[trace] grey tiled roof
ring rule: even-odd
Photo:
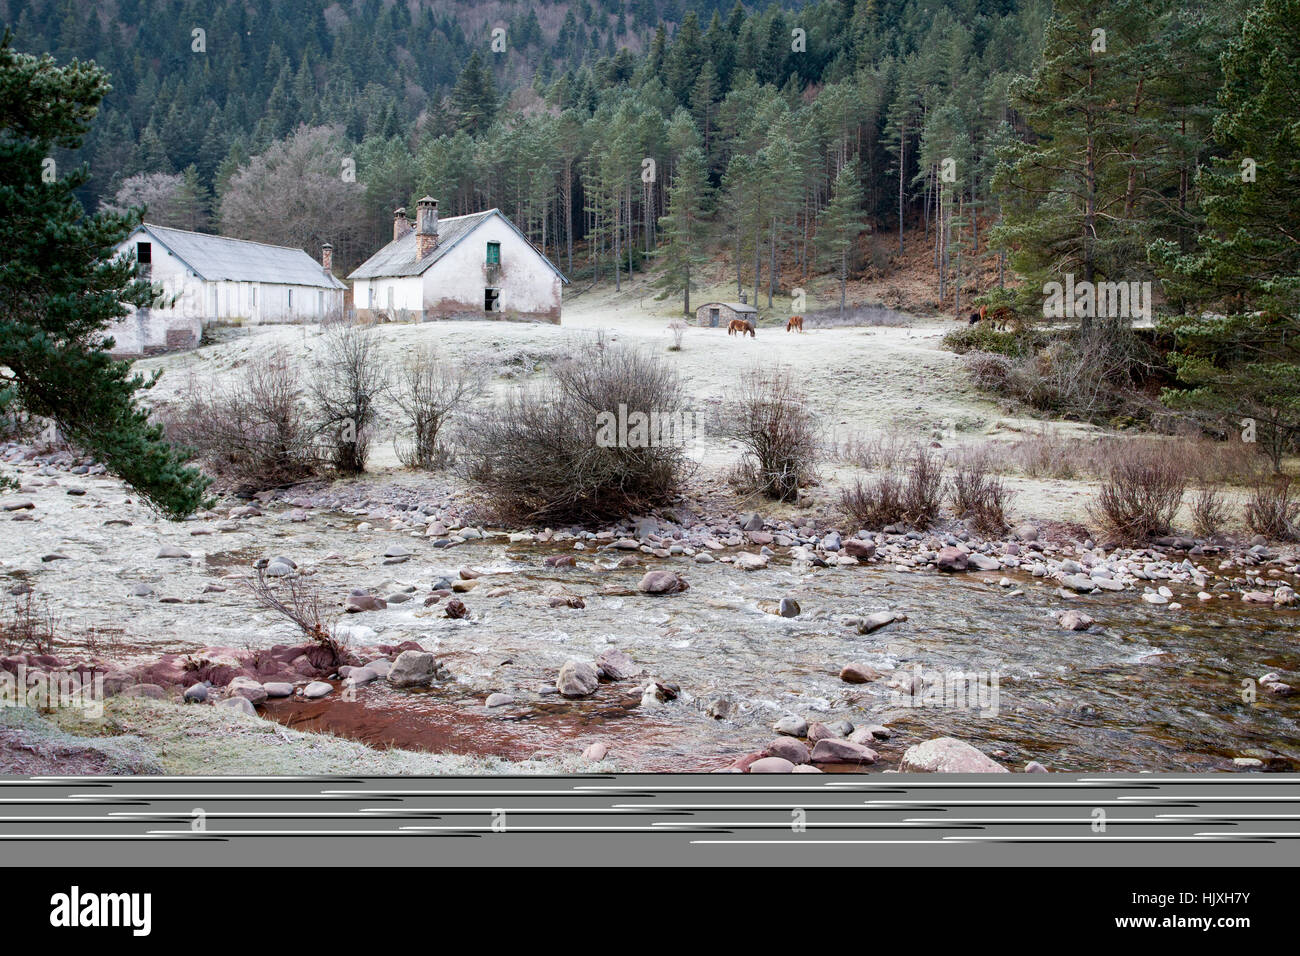
[[[347,289],[346,285],[335,277],[324,272],[322,266],[303,250],[159,226],[145,222],[143,229],[180,259],[201,278],[211,281],[233,281],[273,283],[335,289]]]
[[[450,251],[459,241],[492,216],[499,216],[532,248],[537,251],[511,221],[495,208],[458,217],[440,218],[438,222],[438,245],[427,257],[418,261],[416,257],[416,235],[413,230],[385,245],[349,275],[348,279],[366,279],[380,277],[403,277],[420,275]],[[567,280],[541,252],[536,252],[566,284]]]

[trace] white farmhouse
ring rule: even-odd
[[[359,318],[370,321],[426,321],[443,318],[523,319],[560,323],[563,274],[497,209],[439,220],[437,200],[427,196],[419,201],[414,229],[402,208],[395,212],[393,239],[347,277],[353,281],[353,300]]]
[[[134,253],[139,276],[150,279],[161,292],[154,307],[135,309],[107,329],[115,341],[113,354],[125,358],[198,345],[204,325],[219,322],[241,324],[317,322],[342,314],[346,285],[332,274],[332,246],[324,244],[319,264],[303,250],[176,229],[144,223],[117,247],[118,254]]]

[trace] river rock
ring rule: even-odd
[[[1064,630],[1077,631],[1088,631],[1094,623],[1094,619],[1081,611],[1071,609],[1061,614],[1057,620],[1059,626]]]
[[[766,568],[769,562],[769,558],[764,555],[747,552],[739,552],[733,558],[733,566],[740,570],[749,571],[760,570]]]
[[[968,567],[968,554],[957,547],[943,547],[938,553],[935,559],[935,563],[939,571],[949,573],[956,573],[966,571]]]
[[[596,741],[589,745],[585,748],[582,755],[584,759],[590,762],[597,763],[605,759],[609,751],[608,745],[602,741]]]
[[[187,688],[183,694],[184,701],[188,703],[202,703],[207,701],[208,697],[208,688],[206,684],[202,683],[196,683]]]
[[[317,699],[325,696],[331,693],[334,689],[332,685],[323,681],[312,681],[303,688],[303,696],[309,699]]]
[[[785,597],[780,600],[777,612],[779,616],[786,618],[791,618],[796,617],[802,612],[799,603],[794,599],[789,597]]]
[[[773,725],[773,729],[776,733],[793,737],[803,737],[807,734],[809,727],[807,721],[795,715],[786,714]]]
[[[439,676],[440,666],[434,654],[423,651],[407,650],[398,655],[394,660],[387,676],[389,683],[395,687],[426,686]]]
[[[869,634],[892,623],[907,620],[907,616],[903,613],[890,611],[882,611],[865,616],[857,625],[858,634]]]
[[[798,740],[791,737],[780,737],[768,744],[764,751],[765,756],[781,758],[788,761],[793,765],[803,764],[809,762],[809,752],[807,747]]]
[[[244,697],[240,696],[232,696],[224,699],[217,703],[218,707],[230,710],[249,716],[256,716],[256,712],[252,703]]]
[[[811,762],[816,763],[835,763],[874,764],[878,756],[875,751],[861,744],[839,738],[831,737],[818,740],[811,753]]]
[[[748,773],[792,773],[796,766],[790,761],[781,757],[769,756],[759,758],[751,763],[748,768]]]
[[[254,705],[264,703],[268,697],[268,693],[260,682],[242,675],[234,677],[227,686],[227,692],[232,695],[236,695],[244,698]]]
[[[387,602],[383,599],[363,590],[354,590],[348,596],[345,607],[347,613],[356,613],[383,610],[387,608]]]
[[[282,698],[292,696],[294,689],[293,684],[286,682],[269,682],[261,685],[269,698]]]
[[[558,692],[562,695],[569,698],[585,697],[595,692],[599,682],[595,668],[588,663],[570,659],[560,668],[555,685]]]
[[[597,655],[595,663],[598,674],[612,681],[620,681],[628,679],[636,672],[636,667],[631,657],[624,652],[616,648],[606,648]]]
[[[489,695],[486,699],[484,706],[488,708],[495,708],[508,706],[514,703],[514,698],[509,694],[497,692]]]
[[[1096,587],[1096,583],[1091,577],[1081,574],[1067,574],[1061,580],[1062,586],[1072,591],[1080,593],[1091,593]]]
[[[904,753],[899,769],[903,772],[951,773],[1005,773],[1009,771],[969,744],[951,737],[939,737],[909,747]]]
[[[844,665],[840,672],[840,679],[846,683],[857,684],[867,683],[879,679],[882,675],[869,665],[857,662]]]
[[[683,578],[674,572],[665,570],[652,570],[645,574],[637,587],[644,594],[675,594],[686,590],[690,587]]]
[[[846,555],[857,559],[861,561],[869,559],[874,556],[876,549],[875,544],[858,538],[850,538],[843,541],[842,550]]]

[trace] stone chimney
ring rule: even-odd
[[[426,196],[418,201],[417,208],[416,234],[417,240],[417,261],[425,258],[438,246],[438,201],[432,197]]]
[[[403,207],[395,210],[394,215],[393,238],[395,240],[399,239],[411,231],[411,225],[406,215],[406,209]]]
[[[323,272],[328,275],[332,273],[332,257],[333,245],[327,242],[322,245],[321,256],[321,261]]]

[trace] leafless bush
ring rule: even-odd
[[[50,654],[54,653],[58,623],[53,613],[44,602],[36,598],[33,593],[29,592],[14,599],[5,617],[0,620],[0,648],[6,654],[21,652],[37,654]]]
[[[301,389],[294,364],[284,349],[277,349],[251,360],[237,380],[226,387],[189,385],[178,406],[164,413],[163,418],[168,437],[195,451],[205,469],[221,481],[256,488],[279,487],[317,474],[320,464],[315,445],[315,431],[304,414]]]
[[[840,503],[842,510],[861,528],[876,530],[891,525],[904,522],[903,483],[895,472],[886,472],[865,481],[859,480],[841,492]]]
[[[952,501],[956,512],[961,517],[971,519],[974,523],[975,530],[983,534],[1001,534],[1008,526],[1007,515],[1008,507],[1013,496],[1002,480],[991,473],[992,463],[987,452],[976,452],[957,461],[950,483]]]
[[[594,342],[579,349],[577,354],[555,366],[553,383],[516,390],[491,411],[465,421],[462,459],[466,476],[476,484],[486,509],[506,521],[525,522],[539,520],[596,521],[643,511],[672,499],[685,476],[687,464],[681,426],[688,420],[682,388],[676,374],[657,357],[637,349]]]
[[[1124,539],[1139,541],[1169,533],[1175,516],[1181,504],[1187,483],[1187,476],[1175,458],[1158,448],[1132,448],[1127,455],[1114,460],[1091,509],[1093,516],[1107,531]]]
[[[667,328],[673,338],[673,344],[669,347],[669,351],[681,351],[685,332],[687,329],[687,323],[681,319],[674,319],[669,322]]]
[[[1197,535],[1208,537],[1218,534],[1226,524],[1230,513],[1228,503],[1220,487],[1213,485],[1204,485],[1195,492],[1190,505],[1193,521],[1193,529]]]
[[[256,568],[256,574],[245,580],[244,586],[260,606],[283,616],[294,623],[312,642],[328,651],[337,665],[348,659],[344,643],[333,636],[333,618],[326,616],[322,595],[317,587],[297,573],[284,577],[267,579],[263,568]]]
[[[787,501],[797,500],[800,485],[814,479],[819,452],[814,423],[807,398],[787,369],[764,370],[754,369],[743,375],[739,396],[724,413],[723,429],[726,436],[739,442],[752,462],[757,491],[773,499]]]
[[[1092,421],[1108,419],[1128,408],[1138,374],[1146,358],[1144,345],[1128,330],[1118,330],[1109,325],[1099,325],[1087,330],[1078,330],[1068,337],[1055,339],[1043,346],[1008,355],[982,351],[968,352],[965,362],[968,373],[978,388],[1012,399],[1037,410]]]
[[[1300,500],[1293,498],[1292,480],[1289,476],[1270,475],[1257,477],[1245,508],[1245,522],[1248,530],[1271,540],[1300,540]]]
[[[943,479],[943,463],[941,458],[925,449],[919,449],[907,473],[903,489],[903,503],[905,511],[905,520],[914,527],[921,528],[928,527],[938,515],[942,501]]]
[[[860,480],[840,494],[841,509],[864,528],[877,529],[890,525],[902,524],[917,528],[926,528],[937,518],[942,501],[943,481],[943,462],[926,448],[919,448],[904,470],[890,470],[866,480]]]
[[[397,374],[395,381],[388,390],[389,397],[401,412],[411,433],[411,444],[398,448],[398,459],[408,467],[431,470],[445,467],[453,462],[454,454],[442,441],[447,424],[457,410],[480,394],[483,384],[480,375],[462,368],[449,366],[439,361],[432,347],[419,350]]]

